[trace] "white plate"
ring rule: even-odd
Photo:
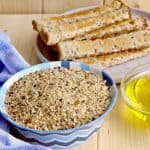
[[[105,71],[111,75],[114,80],[118,83],[120,83],[121,80],[127,72],[129,70],[134,67],[142,64],[145,63],[145,64],[150,63],[150,55],[149,55],[136,59],[129,61],[120,65],[116,65],[112,67],[105,69]],[[139,10],[140,9],[131,8],[133,17],[138,16],[136,15],[141,15],[145,17],[146,18],[147,18],[148,23],[150,26],[150,13]],[[42,54],[39,49],[36,43],[35,50],[37,55],[41,62],[45,62],[48,61]],[[97,6],[91,6],[89,7],[85,7],[74,9],[70,11],[63,13],[66,14],[70,14],[76,12],[78,12],[84,10],[90,9],[95,7]]]

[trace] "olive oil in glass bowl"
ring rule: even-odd
[[[124,100],[130,108],[136,112],[136,116],[137,116],[142,119],[147,120],[149,120],[150,118],[150,64],[145,64],[136,67],[129,71],[122,80],[121,83],[121,92]]]

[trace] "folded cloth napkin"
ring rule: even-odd
[[[21,70],[30,66],[22,57],[11,43],[10,39],[5,32],[0,32],[0,86],[11,76],[17,72]],[[0,150],[46,150],[50,149],[42,146],[32,145],[16,138],[12,136],[9,132],[10,132],[10,128],[8,123],[4,120],[2,116],[0,116]]]

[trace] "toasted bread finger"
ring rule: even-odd
[[[93,39],[102,38],[106,38],[119,35],[120,34],[127,33],[137,30],[146,29],[144,28],[148,27],[147,20],[141,16],[136,17],[138,18],[132,19],[131,19],[119,22],[112,25],[111,25],[104,27],[101,28],[90,32],[85,34],[85,35],[77,37],[75,37],[75,40],[83,40],[88,39],[86,40]]]
[[[94,65],[101,68],[102,69],[104,69],[112,66],[121,64],[131,60],[145,56],[149,54],[150,54],[150,47],[146,48],[140,49],[135,50],[137,49],[135,49],[123,51],[109,54],[99,56],[83,58],[79,59],[75,59],[75,61],[78,61],[89,64]]]
[[[86,10],[70,14],[66,15],[62,15],[55,17],[40,19],[34,20],[32,21],[33,27],[36,30],[40,32],[42,30],[43,26],[46,26],[46,24],[58,24],[71,23],[81,21],[86,19],[89,18],[98,16],[103,13],[110,12],[114,11],[115,10],[120,8],[122,4],[123,6],[124,4],[119,0],[114,0],[111,4],[105,5],[98,7],[88,10]]]
[[[146,29],[144,30],[143,30],[132,32],[128,34],[122,34],[118,36],[104,39],[89,40],[77,41],[67,41],[61,42],[57,44],[57,50],[59,51],[60,55],[60,60],[67,59],[71,59],[84,57],[98,55],[115,52],[124,50],[133,49],[137,49],[146,47],[150,46],[150,29]]]
[[[123,5],[120,9],[113,12],[111,12],[105,13],[99,16],[90,18],[89,19],[78,22],[73,23],[69,24],[64,24],[52,26],[50,24],[50,26],[48,25],[45,27],[43,29],[40,33],[41,36],[43,41],[48,45],[53,45],[61,41],[73,38],[77,36],[83,35],[88,32],[99,28],[116,22],[119,21],[125,20],[130,18],[130,11],[128,7],[124,6]]]

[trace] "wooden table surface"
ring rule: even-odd
[[[77,0],[79,1],[71,0],[0,0],[0,14],[22,14],[45,13],[61,13],[75,8],[89,6],[94,5],[98,5],[108,3],[109,3],[113,0]],[[122,1],[131,6],[143,9],[147,11],[150,11],[150,0],[122,0]]]
[[[129,109],[123,102],[122,98],[119,92],[119,95],[118,100],[116,105],[112,111],[106,119],[103,125],[97,134],[88,141],[80,146],[72,149],[75,150],[150,150],[150,124],[148,121],[144,121],[137,118]],[[41,15],[36,15],[32,14],[34,15],[0,15],[0,28],[1,28],[5,29],[10,36],[12,40],[12,42],[16,47],[23,57],[31,64],[35,64],[40,63],[40,62],[35,53],[34,48],[35,41],[36,37],[36,32],[32,30],[31,21],[34,18],[40,18],[43,16]]]

